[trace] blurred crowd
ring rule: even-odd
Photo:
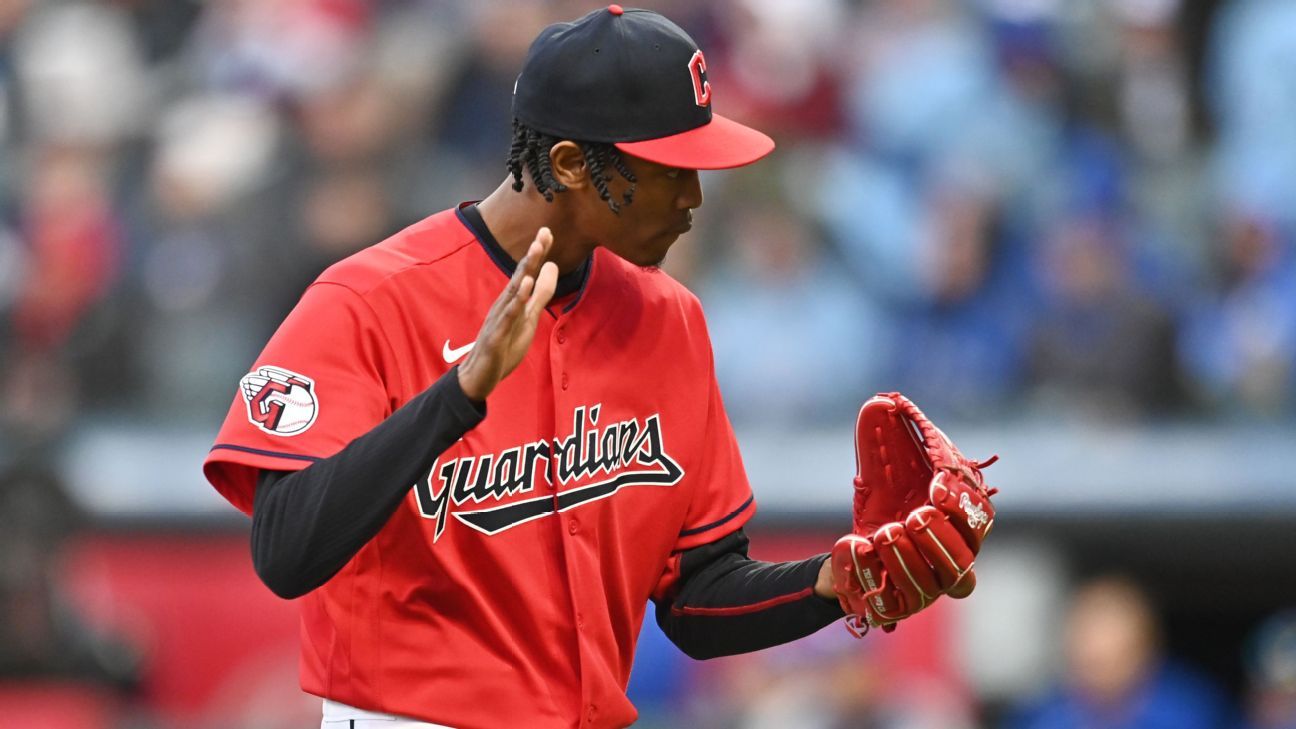
[[[1136,582],[1119,574],[1103,574],[1081,581],[1063,596],[1042,647],[1050,661],[1033,688],[989,703],[974,690],[974,673],[992,657],[977,655],[970,673],[961,673],[949,660],[948,642],[958,638],[947,604],[933,610],[944,614],[919,616],[899,627],[893,638],[852,641],[834,626],[808,638],[753,655],[688,666],[680,687],[642,679],[638,687],[643,729],[682,727],[705,729],[979,729],[1296,729],[1296,612],[1277,613],[1261,623],[1252,633],[1244,655],[1245,675],[1239,696],[1232,696],[1218,678],[1167,649],[1159,608]]]
[[[941,415],[990,418],[1042,409],[1100,421],[1176,417],[1290,419],[1296,407],[1296,6],[1285,0],[1181,3],[1177,0],[671,0],[649,3],[684,25],[707,50],[718,110],[770,131],[780,145],[774,157],[747,170],[706,175],[698,228],[673,251],[666,268],[700,294],[708,311],[722,385],[735,421],[799,425],[847,412],[871,391],[899,388]],[[216,422],[239,376],[308,282],[331,262],[441,208],[485,194],[504,176],[512,76],[538,28],[591,10],[591,2],[403,0],[0,0],[0,416],[13,443],[43,444],[87,411],[156,420]]]

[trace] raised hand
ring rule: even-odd
[[[483,401],[503,379],[517,367],[531,345],[540,315],[554,294],[558,275],[557,264],[545,261],[553,242],[552,232],[546,227],[541,227],[505,288],[489,310],[475,341],[475,346],[458,371],[459,382],[466,395],[473,400]]]

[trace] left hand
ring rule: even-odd
[[[933,604],[942,594],[962,599],[975,589],[974,563],[983,540],[993,526],[994,508],[989,499],[997,491],[986,487],[980,471],[995,459],[980,464],[965,458],[948,438],[912,402],[897,393],[885,393],[870,399],[861,409],[856,426],[857,475],[855,479],[854,532],[836,541],[829,564],[834,591],[848,616],[847,626],[858,636],[872,626],[891,631],[898,622]],[[815,586],[818,595],[823,573]]]

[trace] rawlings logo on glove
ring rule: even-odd
[[[974,529],[978,529],[989,525],[989,519],[984,508],[980,506],[973,504],[968,494],[965,493],[960,496],[960,506],[966,514],[969,526]]]
[[[860,408],[856,431],[857,474],[854,480],[853,533],[840,538],[832,550],[833,585],[847,617],[847,628],[859,638],[874,626],[891,632],[897,622],[931,605],[942,593],[957,598],[967,597],[975,587],[974,563],[982,542],[993,526],[995,511],[990,499],[998,490],[986,488],[980,471],[998,458],[979,463],[966,459],[953,444],[911,401],[896,392],[873,397]]]

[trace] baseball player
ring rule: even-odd
[[[231,504],[252,516],[252,554],[257,573],[278,596],[301,599],[301,687],[324,700],[323,727],[622,727],[637,717],[625,693],[643,611],[652,599],[661,628],[686,653],[698,659],[755,650],[804,636],[843,616],[827,555],[780,565],[750,560],[743,528],[756,506],[718,390],[705,322],[697,298],[657,268],[703,201],[697,170],[745,166],[774,149],[768,136],[714,113],[705,57],[687,33],[657,13],[611,6],[543,30],[530,49],[515,86],[513,136],[505,182],[483,200],[440,212],[332,266],[311,285],[244,377],[203,471]]]

